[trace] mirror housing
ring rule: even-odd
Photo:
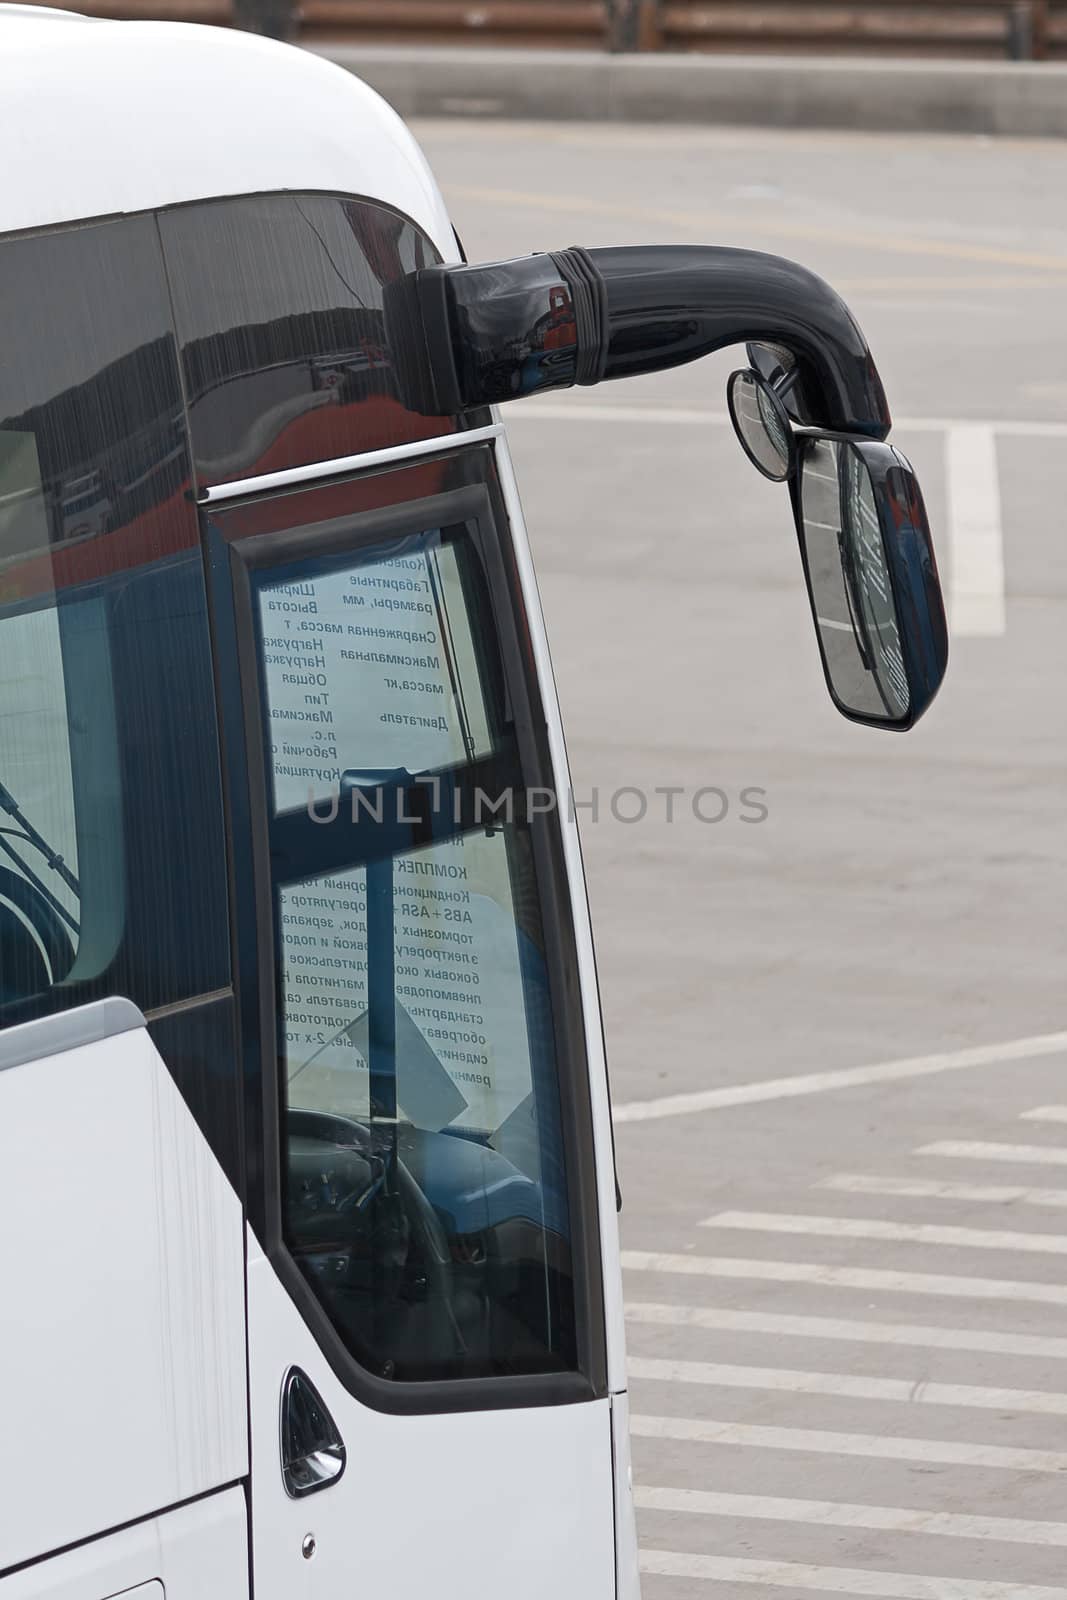
[[[792,261],[763,253],[722,247],[659,245],[567,250],[482,265],[436,265],[410,273],[386,286],[385,316],[401,397],[409,408],[428,415],[450,415],[530,394],[661,370],[692,361],[728,345],[747,342],[782,347],[817,408],[816,422],[882,439],[892,424],[883,388],[867,343],[844,301],[823,279]]]

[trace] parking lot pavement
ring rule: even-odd
[[[1062,1489],[1067,1466],[1067,1106],[1063,1105],[1067,1034],[1028,1059],[959,1068],[955,1063],[910,1079],[619,1126],[623,1172],[645,1176],[627,1208],[625,1257],[634,1459],[646,1598],[756,1591],[893,1596],[905,1600],[1064,1600],[1067,1526]]]
[[[616,1094],[623,1099],[1028,1036],[1060,1026],[1065,949],[1064,669],[1067,664],[1065,553],[1058,521],[1067,490],[1067,453],[1024,435],[996,436],[1003,547],[1002,633],[955,632],[947,682],[925,721],[905,739],[854,728],[837,717],[825,696],[784,491],[756,476],[724,425],[582,421],[583,401],[575,401],[570,422],[517,407],[510,431],[547,610],[582,820]],[[906,427],[897,433],[925,484],[951,607],[958,592],[948,521],[945,432]],[[746,792],[767,809],[764,817],[742,803]],[[668,820],[669,788],[681,789]]]
[[[921,1600],[1067,1600],[1063,1474],[1067,1464],[1067,1123],[1023,1115],[1066,1102],[1063,991],[1067,946],[1065,741],[1067,644],[1067,224],[1060,147],[1024,143],[678,129],[499,125],[458,121],[419,128],[473,261],[574,244],[707,240],[794,254],[845,292],[868,335],[886,381],[899,441],[922,477],[954,625],[949,678],[916,731],[901,739],[845,725],[826,699],[784,491],[757,477],[722,419],[731,354],[652,378],[505,410],[545,604],[580,809],[616,1103],[629,1305],[636,1468],[647,1596],[825,1593]],[[714,1097],[709,1108],[674,1116],[631,1111],[682,1096]],[[945,1058],[951,1068],[872,1075],[861,1069]],[[800,1096],[759,1087],[789,1079],[823,1084]]]

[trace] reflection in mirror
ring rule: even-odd
[[[773,390],[754,372],[742,370],[731,375],[728,386],[728,404],[735,430],[745,452],[760,472],[773,481],[784,482],[792,472],[794,457],[792,436],[788,417]]]
[[[850,714],[877,721],[900,722],[908,720],[911,699],[874,487],[859,449],[846,441],[815,437],[806,441],[800,488],[801,522],[813,609],[830,685],[842,708]]]

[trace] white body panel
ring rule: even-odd
[[[239,1488],[232,1488],[49,1559],[0,1580],[0,1600],[98,1600],[121,1595],[123,1600],[175,1600],[248,1600],[247,1517],[244,1492]]]
[[[614,1465],[615,1511],[616,1600],[641,1600],[636,1521],[633,1494],[629,1424],[629,1396],[623,1392],[612,1396],[612,1421]]]
[[[361,1406],[335,1377],[275,1272],[249,1235],[249,1305],[253,1470],[253,1557],[257,1600],[332,1600],[335,1596],[389,1592],[405,1598],[430,1595],[439,1600],[544,1600],[549,1591],[560,1600],[614,1600],[614,1555],[609,1402],[403,1417]],[[286,1498],[279,1465],[279,1408],[284,1374],[294,1362],[310,1375],[337,1424],[348,1451],[347,1467],[337,1483],[302,1501]],[[318,1543],[312,1562],[303,1558],[300,1543],[310,1530]]]
[[[0,1571],[237,1480],[247,1472],[243,1230],[241,1206],[143,1027],[34,1059],[35,1041],[48,1041],[59,1023],[92,1031],[93,1014],[117,1004],[107,1002],[5,1032],[3,1060],[32,1057],[0,1071],[0,1260],[3,1264],[0,1337],[4,1377],[3,1438],[0,1462]]]
[[[407,214],[428,233],[446,261],[459,258],[450,220],[424,156],[401,120],[377,94],[349,73],[316,56],[243,32],[174,23],[95,22],[45,13],[38,20],[0,4],[0,147],[4,152],[4,181],[0,191],[0,233],[223,196],[290,190],[335,192],[375,198]]]

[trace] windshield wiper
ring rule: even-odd
[[[13,838],[29,845],[43,856],[49,866],[80,902],[80,882],[71,871],[60,853],[53,850],[25,815],[9,790],[0,781],[0,810],[8,814],[17,825],[14,829],[0,828],[0,849],[16,866],[20,873],[63,921],[77,934],[79,930],[79,924],[21,856],[8,842],[8,838]]]
[[[66,864],[62,855],[51,848],[25,815],[8,789],[0,781],[0,808],[11,816],[18,825],[19,833],[15,835],[31,845],[43,855],[49,867],[57,874],[76,897],[80,898],[80,883]]]

